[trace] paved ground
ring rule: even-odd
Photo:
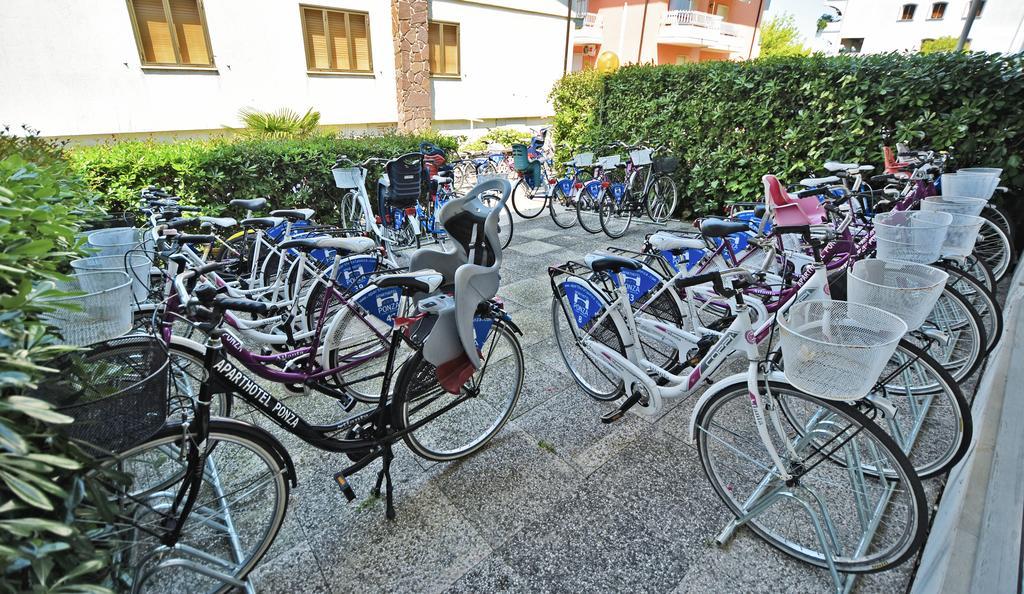
[[[368,591],[436,592],[541,591],[750,592],[823,592],[832,588],[828,573],[785,557],[742,528],[728,548],[718,548],[712,541],[729,517],[704,476],[695,450],[687,443],[685,433],[695,396],[670,404],[661,418],[651,421],[632,415],[609,427],[598,420],[611,405],[596,402],[577,389],[565,371],[549,325],[550,288],[545,268],[609,244],[636,248],[652,227],[635,224],[627,236],[615,242],[579,229],[559,230],[546,215],[531,222],[517,221],[514,240],[503,265],[500,294],[525,334],[526,381],[514,418],[486,449],[467,460],[448,464],[427,464],[401,446],[395,464],[397,520],[386,521],[382,502],[367,498],[379,465],[364,470],[351,481],[360,499],[348,505],[331,478],[347,464],[348,458],[318,451],[273,428],[294,456],[300,479],[282,533],[253,578],[260,592],[357,592]],[[859,592],[904,592],[914,564],[907,563],[894,571],[864,577],[856,583]],[[302,411],[322,401],[293,396],[288,405]],[[941,487],[933,480],[928,488],[933,502]]]

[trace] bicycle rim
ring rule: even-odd
[[[230,427],[212,427],[203,447],[206,454],[202,481],[195,506],[186,520],[177,544],[168,550],[158,540],[165,531],[161,524],[177,493],[178,485],[167,487],[167,477],[185,475],[181,427],[170,426],[161,435],[108,461],[104,466],[118,469],[130,478],[129,488],[112,491],[111,503],[120,507],[118,519],[96,538],[115,547],[113,556],[141,592],[197,592],[220,593],[229,591],[233,585],[201,573],[198,568],[217,572],[238,580],[244,579],[270,547],[283,522],[288,502],[289,488],[284,469],[265,445]],[[195,444],[193,435],[187,442]]]
[[[571,306],[562,287],[558,287],[558,291],[553,299],[551,307],[552,325],[559,351],[569,373],[580,387],[590,396],[598,400],[615,400],[623,393],[623,381],[596,363],[594,358],[581,345],[581,340],[596,340],[624,355],[625,351],[621,336],[610,317],[606,317],[600,324],[595,324],[603,313],[599,313],[582,329],[578,327],[572,314]]]
[[[959,382],[972,374],[981,363],[987,339],[985,335],[983,322],[968,301],[954,289],[946,286],[925,322],[925,327],[936,328],[947,336],[949,342],[933,341],[928,344],[927,352]]]
[[[632,219],[631,196],[625,195],[619,203],[614,198],[611,192],[606,192],[599,205],[599,219],[602,231],[611,238],[618,238],[623,236],[628,229]]]
[[[547,202],[547,198],[544,192],[544,184],[542,183],[533,189],[521,178],[514,186],[511,202],[514,210],[519,216],[525,219],[531,219],[537,217],[544,209]]]
[[[454,460],[471,454],[485,445],[508,421],[519,398],[524,376],[524,357],[516,336],[502,324],[494,324],[482,348],[483,364],[464,385],[460,395],[449,394],[437,383],[436,368],[417,353],[402,370],[395,387],[395,409],[400,418],[396,420],[397,427],[404,428],[437,415],[420,427],[405,435],[404,439],[410,449],[426,459],[442,461]]]
[[[992,351],[1001,337],[1003,324],[1002,309],[991,292],[987,289],[971,275],[956,266],[943,266],[942,268],[948,272],[947,286],[951,287],[961,294],[973,308],[983,323],[986,337],[986,354]]]
[[[997,281],[1001,280],[1007,273],[1015,257],[1013,250],[1007,235],[994,223],[986,218],[979,232],[979,237],[974,248],[974,253],[984,261],[991,269]]]
[[[602,231],[597,206],[598,201],[603,198],[604,192],[602,192],[597,199],[593,198],[585,188],[581,189],[576,201],[576,206],[577,218],[582,228],[591,234],[595,234]]]
[[[822,568],[828,564],[809,510],[813,511],[824,533],[830,534],[834,545],[833,558],[839,571],[857,573],[881,571],[904,561],[916,552],[924,541],[927,513],[923,489],[910,464],[894,442],[871,421],[850,406],[816,399],[784,383],[771,381],[769,390],[778,399],[786,399],[794,418],[807,423],[797,431],[791,423],[782,423],[790,454],[779,433],[770,429],[780,455],[798,478],[788,486],[781,481],[754,424],[747,384],[742,383],[709,399],[697,413],[697,441],[702,465],[717,494],[737,517],[758,502],[766,508],[749,520],[747,526],[782,552]],[[883,510],[868,549],[859,546],[876,510]],[[846,463],[837,465],[832,457],[842,458]]]
[[[655,180],[647,197],[647,212],[649,217],[654,221],[660,223],[667,222],[672,216],[676,209],[677,203],[677,193],[675,183],[670,177],[663,175],[659,175]]]
[[[573,227],[578,221],[575,205],[568,196],[567,197],[560,187],[556,186],[552,197],[549,203],[549,213],[554,223],[559,227],[565,229]]]

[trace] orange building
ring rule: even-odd
[[[757,51],[755,36],[767,0],[573,0],[572,56],[571,70],[592,68],[598,54],[605,51],[615,52],[622,64],[633,63],[673,64],[714,60],[755,58]]]

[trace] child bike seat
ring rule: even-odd
[[[762,179],[766,196],[766,203],[770,205],[776,224],[783,226],[801,226],[821,224],[826,220],[826,212],[816,196],[798,198],[787,193],[775,175],[764,175]]]

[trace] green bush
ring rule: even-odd
[[[507,148],[514,144],[525,144],[532,138],[533,134],[513,127],[498,127],[490,130],[479,138],[475,140],[464,143],[459,148],[460,152],[477,153],[486,151],[489,144],[494,143],[502,145]]]
[[[952,148],[960,166],[1003,166],[1003,183],[1019,190],[1024,187],[1021,151],[1024,144],[1024,105],[1018,100],[1024,93],[1024,57],[982,54],[937,53],[764,59],[744,62],[712,62],[674,66],[627,66],[605,77],[588,71],[563,78],[551,93],[555,109],[555,138],[560,151],[571,152],[571,146],[596,142],[648,140],[667,144],[681,162],[678,178],[684,210],[700,213],[716,212],[725,202],[760,199],[762,193],[761,176],[770,172],[789,182],[819,170],[823,160],[838,159],[881,165],[880,128],[894,128],[897,138],[921,147]]]
[[[272,208],[303,207],[315,208],[322,222],[333,222],[337,203],[342,194],[335,186],[330,169],[340,154],[357,161],[370,157],[389,157],[417,150],[420,142],[429,141],[452,151],[456,145],[455,139],[435,133],[423,135],[387,135],[350,138],[322,135],[301,139],[251,139],[239,138],[183,141],[168,143],[129,141],[75,148],[69,153],[72,164],[94,190],[105,196],[107,206],[112,210],[130,208],[137,200],[140,190],[150,185],[168,188],[193,204],[203,205],[210,214],[223,212],[231,198],[269,197]],[[374,167],[366,179],[371,196],[375,195],[376,179],[382,168]]]
[[[71,419],[54,411],[48,404],[29,396],[44,376],[57,370],[44,367],[47,360],[68,349],[57,344],[38,316],[44,309],[38,301],[53,287],[46,282],[60,277],[71,257],[77,255],[79,226],[85,216],[98,214],[93,195],[81,180],[72,174],[62,155],[62,147],[33,137],[15,137],[0,131],[0,564],[3,568],[0,592],[108,592],[98,584],[110,582],[108,554],[96,548],[87,534],[98,526],[99,510],[93,503],[92,479],[84,474],[88,459],[54,431],[54,425],[68,423]]]

